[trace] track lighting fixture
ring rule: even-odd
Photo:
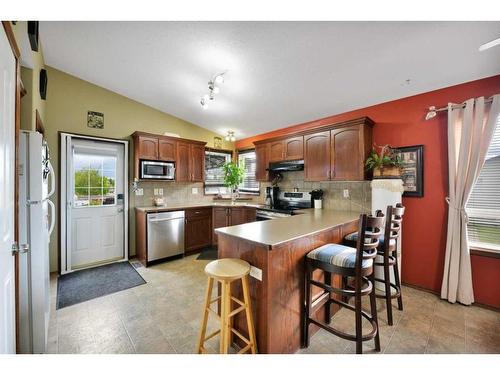
[[[200,103],[203,109],[207,109],[208,107],[208,102],[214,100],[214,96],[219,93],[220,93],[220,89],[219,85],[223,83],[224,83],[224,76],[225,72],[218,74],[211,79],[208,83],[208,85],[209,93],[204,95],[201,99]]]

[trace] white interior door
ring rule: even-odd
[[[124,227],[125,218],[124,205],[124,175],[125,145],[121,143],[116,143],[84,139],[72,139],[67,150],[67,182],[67,244],[73,270],[125,258],[124,238],[125,234]]]
[[[16,346],[15,329],[15,282],[14,259],[12,255],[12,246],[14,242],[14,215],[15,193],[14,189],[15,177],[15,107],[16,85],[16,62],[3,28],[0,34],[0,210],[1,214],[0,219],[0,353],[15,353]]]

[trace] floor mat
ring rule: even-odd
[[[57,285],[57,309],[62,308],[127,289],[147,283],[129,262],[125,261],[101,266],[74,272],[59,276]]]
[[[211,246],[203,248],[200,253],[196,259],[197,260],[214,260],[218,259],[218,249],[216,245],[215,246]]]

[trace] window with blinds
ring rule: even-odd
[[[245,172],[243,182],[239,187],[239,192],[250,194],[259,194],[260,185],[256,178],[256,155],[254,150],[240,152],[238,156],[238,162],[240,166],[244,166]]]
[[[205,150],[205,182],[204,186],[205,194],[229,194],[230,190],[224,184],[224,180],[223,165],[227,162],[231,162],[231,153],[227,152],[219,151]]]
[[[469,218],[468,225],[468,229],[469,245],[477,247],[500,251],[500,115],[497,119],[496,128],[486,156],[485,161],[479,176],[473,188],[466,207]]]

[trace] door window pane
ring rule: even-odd
[[[110,156],[90,155],[90,154],[74,152],[73,160],[74,172],[74,207],[100,206],[105,205],[112,205],[116,204],[116,192],[115,188],[116,180],[116,157]]]

